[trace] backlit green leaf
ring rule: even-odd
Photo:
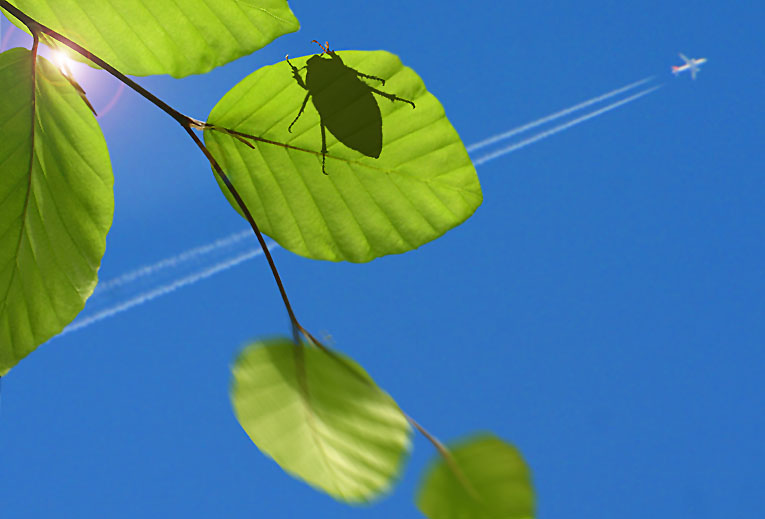
[[[95,118],[78,93],[53,65],[39,57],[34,75],[31,52],[24,49],[13,49],[0,55],[0,375],[4,374],[40,344],[59,332],[78,314],[97,283],[97,274],[113,212],[112,173],[106,145]]]
[[[336,354],[330,355],[315,348],[295,346],[289,339],[275,339],[252,344],[241,353],[234,366],[231,398],[237,418],[248,435],[261,451],[275,460],[283,469],[340,500],[350,502],[366,501],[386,490],[398,473],[409,446],[410,429],[407,421],[395,402],[373,382],[360,366],[346,357]]]
[[[357,79],[367,85],[414,102],[417,107],[373,95],[382,115],[382,149],[378,159],[342,143],[328,130],[326,134],[327,146],[326,175],[322,174],[320,119],[312,98],[290,133],[288,128],[298,113],[307,92],[296,81],[287,62],[261,68],[246,78],[224,96],[209,116],[210,123],[252,135],[302,148],[297,150],[263,142],[253,142],[255,150],[229,135],[218,131],[205,131],[205,141],[239,191],[261,229],[285,248],[309,258],[337,261],[365,262],[380,256],[409,251],[440,236],[468,218],[481,203],[482,197],[479,181],[464,146],[437,99],[429,93],[416,73],[403,65],[396,56],[384,51],[346,51],[337,53],[349,68],[387,80],[384,86],[375,79]],[[366,117],[352,105],[344,117]],[[310,56],[289,60],[297,67],[303,67]],[[373,128],[361,121],[360,133]],[[329,119],[333,114],[323,113],[322,118]],[[224,187],[224,193],[239,210]]]
[[[421,511],[430,519],[525,519],[534,517],[534,497],[529,470],[517,449],[493,435],[484,434],[461,443],[451,449],[453,464],[440,457],[428,470],[418,493],[417,504]]]
[[[203,73],[260,49],[281,35],[298,30],[299,24],[290,9],[287,0],[22,0],[10,0],[11,3],[36,20],[81,45],[126,75],[139,75],[168,74],[175,77]]]

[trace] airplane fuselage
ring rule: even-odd
[[[689,70],[691,71],[692,78],[695,79],[697,73],[700,69],[701,65],[707,62],[707,58],[689,59],[681,54],[681,56],[684,60],[686,64],[679,66],[672,66],[672,70],[673,74],[677,76],[679,74],[684,71]]]

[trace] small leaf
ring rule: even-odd
[[[385,491],[397,475],[409,446],[410,429],[407,420],[394,401],[373,382],[360,366],[348,358],[309,347],[295,345],[287,339],[273,339],[252,344],[241,353],[234,365],[231,397],[236,416],[245,431],[262,452],[274,459],[283,469],[340,500],[348,502],[367,501]]]
[[[491,434],[484,434],[460,443],[451,450],[451,460],[439,459],[427,471],[418,493],[417,506],[429,519],[525,519],[534,517],[534,497],[529,470],[517,449]]]
[[[260,49],[281,35],[298,30],[299,25],[286,0],[138,0],[9,0],[12,4],[39,22],[71,39],[127,75],[168,74],[176,78],[203,73]],[[9,20],[24,28],[12,15]]]
[[[391,101],[376,94],[368,94],[379,107],[382,118],[382,147],[378,159],[352,136],[352,126],[345,126],[341,143],[332,132],[332,114],[325,114],[327,148],[326,175],[322,174],[321,134],[320,117],[311,99],[290,133],[289,126],[298,114],[307,92],[297,82],[287,61],[259,69],[230,90],[212,110],[208,122],[233,130],[302,149],[293,149],[253,139],[254,151],[223,131],[206,131],[204,140],[242,196],[261,229],[288,250],[310,258],[337,261],[365,262],[381,256],[406,252],[435,239],[467,219],[483,201],[479,181],[464,146],[437,99],[427,91],[419,76],[389,52],[346,51],[337,53],[349,69],[385,80],[360,77],[359,82],[375,88],[414,103],[415,108],[403,101]],[[362,98],[343,115],[346,122],[370,112]],[[290,63],[300,70],[312,56],[290,59]],[[240,210],[225,188],[220,186],[236,210]],[[359,134],[370,130],[369,126],[358,128]],[[364,106],[364,114],[355,109]]]
[[[7,372],[40,344],[59,332],[78,314],[97,283],[97,275],[113,213],[113,178],[106,144],[96,120],[76,90],[50,62],[38,56],[34,70],[31,51],[16,48],[0,54],[0,211],[0,376]]]

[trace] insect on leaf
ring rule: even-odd
[[[375,96],[410,104],[415,109],[415,103],[367,84],[363,79],[386,84],[384,79],[366,74],[347,66],[339,55],[327,47],[321,46],[324,52],[309,58],[304,67],[306,75],[304,80],[299,69],[287,60],[296,81],[307,92],[297,116],[288,128],[289,132],[302,115],[309,98],[319,115],[322,141],[322,169],[325,174],[326,144],[326,130],[330,131],[334,137],[344,145],[372,158],[378,158],[382,150],[382,117]]]
[[[327,123],[327,111],[321,115],[310,99],[290,131],[290,127],[307,98],[307,90],[298,83],[287,61],[259,69],[228,92],[214,108],[208,119],[211,124],[292,146],[286,147],[252,139],[254,150],[222,131],[205,131],[205,142],[236,186],[261,229],[288,250],[310,258],[337,261],[365,262],[381,256],[406,252],[435,239],[467,219],[483,201],[478,177],[462,142],[437,99],[429,93],[416,73],[403,65],[396,56],[384,51],[337,51],[345,67],[373,78],[357,76],[357,80],[386,94],[412,102],[416,106],[369,93],[364,102],[374,101],[380,110],[382,141],[378,158],[366,148],[351,145],[353,137],[341,132],[339,141],[331,124],[326,124],[326,174],[322,175],[322,117]],[[312,59],[329,59],[309,56],[289,60],[299,71]],[[347,120],[352,120],[357,107],[347,105]],[[358,128],[358,132],[370,131],[369,124]],[[224,187],[224,192],[234,207],[238,208]],[[365,115],[359,119],[369,122],[373,117]]]
[[[78,314],[97,283],[97,274],[113,212],[112,173],[106,145],[95,118],[76,90],[50,62],[38,56],[34,71],[31,51],[16,48],[0,54],[0,215],[0,375],[4,374],[38,346],[60,331]]]

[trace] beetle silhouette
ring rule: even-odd
[[[375,88],[364,82],[361,78],[379,81],[383,86],[386,80],[360,72],[345,65],[340,56],[330,49],[328,44],[322,45],[318,41],[312,40],[322,48],[322,53],[315,55],[308,59],[305,66],[298,69],[286,58],[297,84],[307,91],[298,114],[288,128],[289,133],[303,113],[310,97],[319,115],[322,141],[322,172],[326,175],[325,162],[327,152],[326,141],[326,128],[346,146],[373,158],[379,158],[382,148],[382,115],[373,94],[381,96],[394,102],[399,101],[415,106],[413,102]],[[302,68],[307,68],[305,81],[300,74]]]

